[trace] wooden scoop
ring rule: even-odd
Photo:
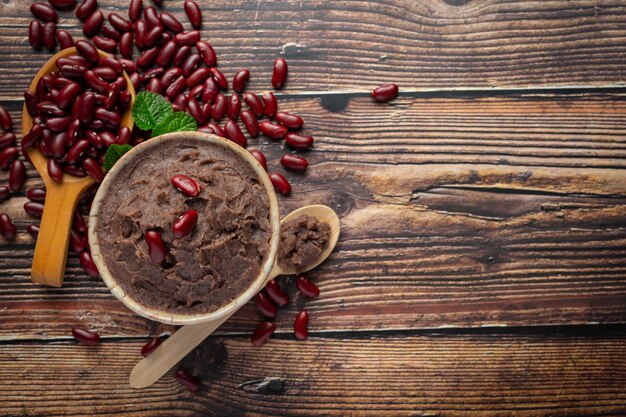
[[[213,321],[184,326],[179,329],[147,357],[141,360],[132,370],[129,381],[131,386],[135,388],[144,388],[153,384],[208,336],[218,328],[233,314],[238,310],[235,310],[230,314]],[[304,214],[316,217],[319,221],[329,223],[331,230],[329,241],[324,250],[316,262],[309,266],[307,270],[313,269],[325,260],[333,250],[338,240],[340,232],[340,225],[338,216],[331,208],[321,205],[309,205],[292,212],[282,220],[281,225]],[[285,270],[276,262],[266,279],[265,284],[279,275],[296,274],[295,270]]]
[[[56,287],[60,287],[63,282],[71,227],[74,213],[81,194],[95,182],[91,176],[79,177],[64,173],[61,182],[56,182],[48,175],[47,164],[47,158],[35,147],[31,147],[28,151],[29,159],[43,179],[46,189],[46,198],[34,255],[31,274],[33,282]],[[49,73],[57,70],[55,63],[58,58],[77,55],[77,49],[72,47],[61,51],[52,57],[40,70],[29,87],[29,91],[34,93],[40,78]],[[135,96],[134,88],[125,72],[123,75],[127,82],[127,87],[132,97],[130,108],[122,115],[120,126],[125,126],[132,129],[133,123],[131,111]],[[33,126],[32,118],[24,105],[22,116],[22,134],[26,135]],[[108,57],[106,53],[98,51],[101,57]]]

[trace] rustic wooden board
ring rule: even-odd
[[[138,358],[141,341],[120,341],[95,347],[79,346],[72,342],[40,343],[13,343],[0,346],[0,414],[10,416],[93,416],[105,414],[131,416],[256,416],[272,415],[293,416],[398,416],[402,415],[439,416],[562,416],[623,415],[626,411],[626,356],[626,334],[623,330],[606,328],[601,332],[582,336],[564,329],[554,334],[484,335],[409,334],[386,337],[357,338],[315,337],[306,342],[296,342],[290,337],[272,340],[261,348],[254,348],[248,340],[238,338],[210,339],[184,363],[194,363],[206,382],[198,393],[192,394],[174,380],[171,372],[154,386],[144,390],[133,390],[126,385],[129,369]]]
[[[289,286],[295,302],[279,316],[279,327],[288,328],[297,310],[306,304],[314,318],[312,325],[317,330],[357,330],[624,322],[626,318],[626,174],[626,125],[623,120],[626,106],[622,93],[609,94],[531,95],[512,97],[403,98],[390,105],[376,105],[367,98],[297,99],[285,101],[282,106],[305,116],[307,131],[317,136],[316,150],[306,153],[312,165],[306,176],[287,174],[294,183],[294,196],[280,199],[283,213],[309,203],[326,203],[341,213],[343,232],[337,251],[326,264],[310,274],[321,285],[323,297],[307,303]],[[84,276],[75,256],[71,256],[64,288],[51,289],[29,284],[29,271],[34,241],[23,232],[14,245],[0,245],[0,307],[0,335],[5,338],[57,337],[67,335],[70,325],[83,321],[109,335],[140,335],[171,330],[138,318],[112,298],[100,280]],[[251,306],[232,318],[222,332],[249,332],[259,319]],[[22,230],[30,221],[20,208],[26,200],[21,195],[0,207],[16,218]],[[279,145],[262,140],[252,141],[267,153],[273,167],[282,153]],[[18,103],[9,102],[16,115]],[[1,184],[7,173],[0,173]]]
[[[366,91],[383,82],[398,82],[404,90],[430,88],[489,88],[570,85],[607,85],[624,84],[625,78],[626,35],[622,29],[626,22],[626,9],[622,0],[592,1],[512,1],[486,0],[464,1],[423,0],[351,1],[238,1],[202,3],[206,23],[203,33],[216,47],[221,66],[229,77],[245,66],[253,71],[252,89],[267,89],[273,61],[282,52],[289,59],[290,75],[287,92],[335,91],[339,90]],[[0,96],[19,97],[49,53],[32,53],[27,40],[30,1],[10,0],[0,3],[0,81]],[[77,20],[71,12],[63,13],[60,25],[78,36]],[[126,9],[127,2],[100,0],[99,4],[106,10]],[[165,2],[165,7],[182,18],[182,2]]]

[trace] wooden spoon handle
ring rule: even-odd
[[[59,287],[63,284],[70,233],[73,217],[80,195],[85,187],[74,184],[63,185],[48,181],[46,185],[46,196],[39,234],[37,239],[33,261],[31,278],[33,282],[55,287]]]

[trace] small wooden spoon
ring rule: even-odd
[[[179,329],[153,352],[137,364],[132,371],[129,379],[131,387],[138,388],[146,388],[154,383],[206,338],[224,323],[236,310],[234,312],[214,321],[184,326]],[[340,232],[340,225],[338,216],[331,208],[321,205],[312,205],[303,207],[292,212],[282,220],[281,224],[305,214],[316,217],[322,222],[328,223],[331,229],[330,240],[316,262],[309,266],[307,270],[313,269],[325,260],[333,250],[338,240]],[[266,283],[280,275],[295,274],[296,270],[288,270],[284,269],[276,263],[266,279]]]
[[[90,176],[79,177],[64,173],[61,182],[56,182],[49,176],[47,168],[47,158],[35,147],[31,147],[28,151],[29,158],[43,180],[46,188],[46,196],[43,214],[34,254],[31,276],[33,282],[56,287],[60,287],[63,282],[71,227],[74,213],[81,194],[95,182]],[[29,91],[34,93],[40,78],[58,69],[55,64],[58,58],[77,55],[77,49],[72,47],[63,50],[52,57],[40,70],[29,87]],[[133,123],[131,111],[135,96],[134,87],[125,72],[123,75],[127,82],[127,88],[131,94],[132,98],[129,110],[122,115],[120,126],[125,126],[132,129]],[[26,135],[33,126],[32,118],[24,105],[22,116],[22,134]],[[106,53],[98,51],[101,57],[108,57]]]

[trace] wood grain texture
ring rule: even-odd
[[[316,135],[316,149],[305,153],[312,165],[306,175],[286,174],[294,184],[294,196],[280,199],[283,214],[307,204],[322,203],[331,206],[341,215],[342,235],[335,255],[309,275],[322,287],[321,299],[306,302],[297,294],[291,281],[287,286],[294,302],[279,315],[278,322],[287,328],[298,309],[306,306],[316,318],[313,325],[316,330],[359,330],[583,323],[618,323],[626,320],[626,169],[626,125],[623,119],[626,109],[622,94],[526,95],[510,97],[403,98],[390,105],[376,105],[367,97],[281,100],[281,107],[306,117],[305,132]],[[22,232],[14,245],[0,245],[0,265],[4,274],[0,287],[0,336],[7,338],[55,337],[67,335],[70,325],[83,321],[111,336],[131,336],[171,330],[139,319],[112,298],[100,280],[84,276],[74,254],[69,261],[65,287],[55,290],[32,285],[28,280],[33,239]],[[222,333],[250,332],[258,318],[254,308],[247,307],[229,321]],[[22,231],[30,220],[20,209],[26,199],[22,196],[0,205],[0,209],[15,217]],[[282,151],[281,146],[262,139],[251,141],[251,147],[262,148],[275,170]],[[0,184],[7,174],[0,172]]]
[[[72,342],[36,344],[16,343],[0,346],[0,374],[12,377],[0,379],[0,416],[93,416],[107,414],[119,416],[312,416],[427,416],[561,416],[622,415],[626,412],[626,359],[623,354],[626,344],[626,334],[619,330],[584,336],[579,334],[461,335],[440,335],[434,334],[363,338],[314,337],[306,342],[275,338],[261,348],[254,348],[248,339],[209,339],[183,364],[193,363],[205,382],[198,394],[192,394],[174,380],[172,372],[147,390],[133,390],[127,386],[127,373],[139,355],[141,341],[120,341],[95,347],[79,346]]]
[[[252,70],[251,88],[257,91],[268,89],[273,60],[282,53],[288,58],[290,73],[286,93],[336,90],[367,91],[384,82],[398,82],[403,90],[430,88],[485,88],[570,85],[607,85],[624,84],[625,78],[626,35],[621,29],[626,23],[626,8],[621,0],[533,1],[510,1],[488,0],[460,1],[427,0],[345,1],[241,1],[201,2],[205,20],[203,36],[211,41],[219,55],[219,65],[230,78],[239,69],[247,67]],[[27,0],[8,0],[0,4],[0,78],[12,81],[0,84],[0,97],[19,97],[48,55],[44,52],[34,53],[28,45],[27,30],[30,17]],[[79,37],[78,21],[70,11],[61,15],[60,26]],[[98,2],[105,11],[127,8],[115,0],[102,0]],[[170,2],[164,8],[185,20],[181,3]]]

